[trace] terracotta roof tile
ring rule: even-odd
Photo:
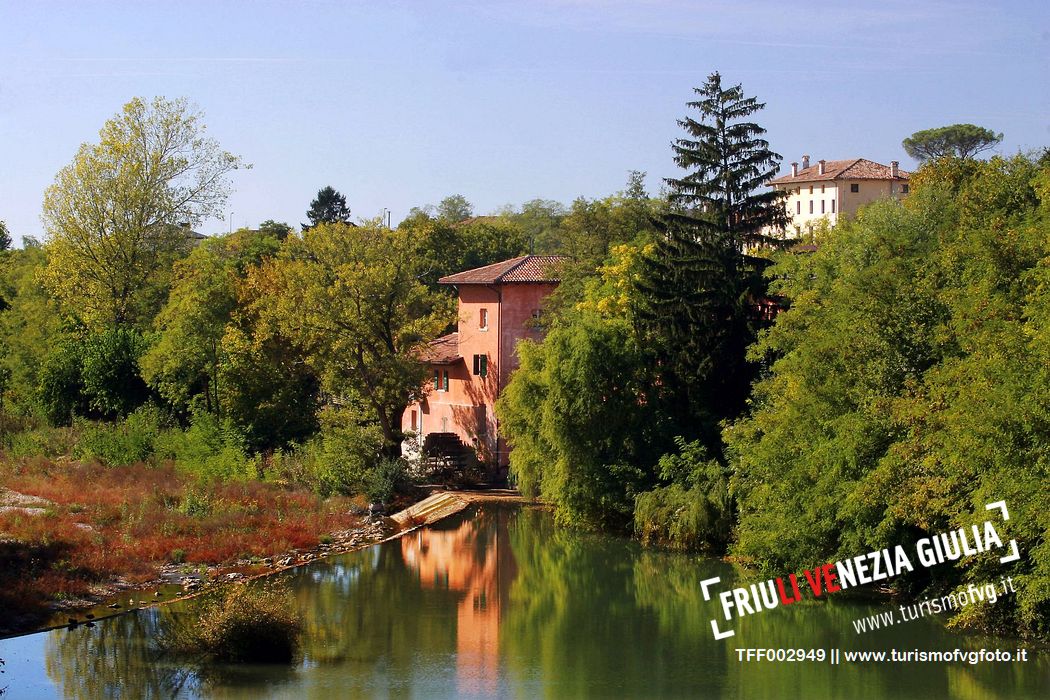
[[[438,283],[447,284],[495,284],[511,282],[516,283],[560,282],[557,266],[567,258],[557,255],[527,255],[440,278]]]
[[[910,173],[899,168],[897,178],[892,178],[890,166],[861,158],[843,160],[831,160],[825,161],[825,175],[819,175],[819,163],[807,168],[798,170],[798,176],[785,175],[771,180],[769,184],[795,183],[844,179],[901,180],[909,180]]]
[[[458,345],[458,331],[453,333],[440,337],[430,342],[422,351],[419,356],[421,361],[431,364],[435,364],[442,365],[455,363],[460,357]]]

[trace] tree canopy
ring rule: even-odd
[[[745,97],[741,86],[724,87],[717,71],[695,92],[700,98],[686,105],[699,114],[678,121],[688,135],[673,142],[675,163],[688,172],[680,178],[668,178],[670,210],[662,217],[662,232],[638,282],[636,320],[655,367],[659,368],[663,399],[682,436],[692,439],[699,437],[717,454],[720,450],[718,423],[741,412],[756,368],[744,356],[762,324],[766,284],[762,274],[766,261],[750,252],[782,244],[778,235],[786,218],[780,192],[764,186],[777,171],[780,158],[761,137],[765,130],[745,118],[765,107],[753,97]]]
[[[4,221],[0,219],[0,252],[4,251],[10,248],[12,241],[9,231]]]
[[[424,345],[438,336],[454,317],[453,300],[428,288],[420,279],[418,238],[403,230],[389,230],[374,220],[348,234],[347,224],[322,224],[307,230],[300,239],[290,239],[290,245],[276,261],[260,270],[272,291],[259,310],[302,349],[308,362],[314,367],[326,390],[342,405],[360,411],[361,419],[381,428],[385,452],[391,457],[401,456],[401,417],[408,404],[424,394],[425,368],[416,355]]]
[[[350,223],[351,212],[347,204],[345,196],[329,185],[319,190],[315,199],[311,201],[307,214],[310,224],[302,224],[303,230],[316,226],[322,223]]]
[[[904,139],[902,144],[907,154],[916,160],[923,161],[948,156],[952,156],[963,159],[972,158],[979,153],[994,147],[1002,141],[1004,134],[971,124],[956,124],[947,126],[919,131]]]
[[[220,214],[230,192],[227,174],[243,166],[241,159],[221,149],[216,141],[206,137],[201,114],[181,98],[171,101],[158,97],[149,103],[137,97],[126,104],[121,113],[104,124],[98,144],[82,144],[72,163],[62,169],[46,192],[42,214],[48,235],[48,265],[46,283],[55,295],[89,325],[98,327],[148,322],[164,300],[164,279],[174,259],[190,247],[187,229],[208,217]]]

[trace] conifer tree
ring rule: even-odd
[[[754,341],[766,308],[765,283],[761,274],[766,260],[754,254],[777,245],[787,216],[779,193],[764,186],[776,174],[781,157],[770,150],[761,127],[745,118],[765,106],[753,97],[745,97],[740,85],[725,88],[717,71],[696,92],[699,98],[687,105],[700,114],[678,121],[688,134],[673,143],[676,164],[688,172],[680,178],[668,178],[670,210],[659,221],[662,233],[638,283],[635,317],[637,329],[652,354],[662,396],[680,434],[689,439],[700,438],[715,455],[720,451],[718,421],[737,415],[744,406],[755,369],[746,359],[746,347]]]
[[[310,223],[301,225],[304,231],[321,223],[350,223],[350,210],[347,205],[345,196],[329,185],[318,191],[316,198],[312,201],[307,214]]]

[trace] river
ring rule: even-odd
[[[1018,642],[950,633],[933,617],[861,635],[854,634],[852,620],[889,609],[891,604],[838,598],[783,607],[735,621],[736,637],[715,641],[709,621],[721,613],[715,602],[704,602],[699,581],[716,575],[729,582],[737,575],[731,566],[709,558],[641,549],[632,541],[556,528],[547,510],[488,503],[394,541],[308,564],[286,574],[302,611],[305,628],[302,660],[291,666],[204,666],[181,664],[158,654],[152,643],[166,616],[184,614],[187,602],[140,611],[99,622],[94,628],[65,629],[0,641],[0,657],[6,661],[0,681],[7,698],[145,698],[200,697],[231,698],[511,697],[887,698],[1050,698],[1050,662],[1045,651],[1031,649],[1027,663],[859,663],[739,661],[737,648],[769,648],[907,650],[1000,649],[1016,651]]]

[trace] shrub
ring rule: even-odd
[[[634,519],[634,531],[644,544],[654,544],[680,549],[721,550],[728,542],[732,530],[734,514],[734,503],[729,491],[727,470],[715,460],[707,458],[707,453],[699,441],[687,442],[679,436],[676,441],[679,451],[662,456],[659,462],[660,477],[672,483],[637,495],[635,500]]]
[[[81,432],[73,455],[81,459],[96,458],[111,465],[126,465],[148,460],[153,456],[157,439],[164,431],[168,423],[168,417],[154,404],[147,404],[128,416],[125,420],[114,423],[96,423],[85,421],[77,421],[76,426]]]
[[[254,478],[258,477],[257,462],[246,454],[236,431],[220,422],[214,415],[203,411],[194,412],[190,427],[185,430],[173,430],[159,435],[155,443],[157,459],[172,459],[179,470],[193,475],[202,480],[224,480]]]
[[[141,376],[138,363],[148,344],[140,332],[127,328],[118,328],[91,336],[83,347],[81,375],[84,394],[89,399],[90,407],[105,416],[112,417],[124,416],[143,404],[149,396],[149,390]]]
[[[374,503],[383,503],[389,500],[398,484],[404,480],[407,470],[407,463],[404,459],[398,458],[382,457],[370,468],[364,472],[362,481],[363,493]]]
[[[198,599],[191,613],[170,619],[161,637],[161,648],[177,653],[204,657],[221,662],[250,663],[289,663],[295,658],[301,641],[302,625],[287,587],[274,581],[263,584],[239,584],[207,593]]]

